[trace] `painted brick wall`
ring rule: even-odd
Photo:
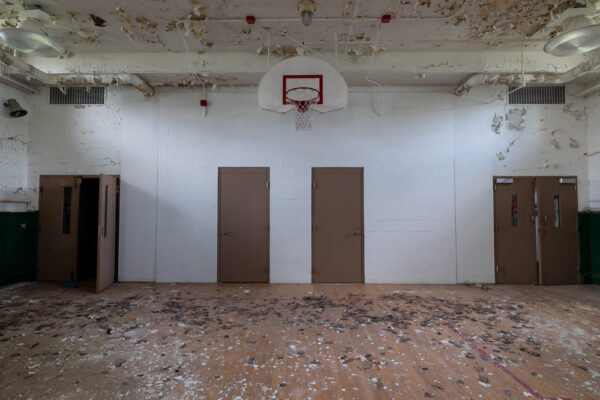
[[[217,171],[219,166],[271,166],[271,280],[275,282],[310,282],[311,166],[357,166],[365,168],[365,277],[368,282],[455,282],[455,255],[453,167],[453,96],[448,94],[409,93],[405,96],[386,95],[386,116],[379,118],[372,111],[370,94],[353,94],[349,109],[341,112],[314,116],[312,132],[298,133],[294,130],[293,116],[268,113],[255,108],[255,94],[217,94],[210,97],[211,106],[207,118],[203,117],[198,107],[199,93],[174,91],[161,94],[159,100],[158,225],[157,280],[162,281],[216,281],[217,250]]]
[[[120,173],[121,123],[121,91],[109,90],[107,94],[106,105],[102,106],[49,105],[48,91],[46,88],[40,95],[30,96],[31,108],[31,116],[29,130],[30,141],[28,161],[29,159],[28,191],[32,200],[33,207],[37,209],[39,174],[116,174]]]
[[[15,98],[26,110],[31,111],[27,97],[20,92],[4,85],[0,85],[0,179],[0,200],[14,200],[23,201],[27,200],[26,194],[27,188],[27,175],[29,132],[29,123],[30,115],[19,118],[13,118],[9,117],[7,108],[2,105],[8,98]],[[26,211],[27,203],[0,203],[0,211]]]
[[[44,96],[35,97],[31,125],[30,188],[36,190],[39,173],[122,173],[120,278],[127,281],[216,281],[217,253],[217,167],[222,166],[267,166],[271,167],[271,282],[310,282],[310,179],[312,166],[361,166],[365,168],[365,265],[367,282],[493,282],[492,175],[530,174],[577,175],[580,179],[580,207],[588,205],[587,160],[580,156],[587,147],[586,114],[580,115],[581,102],[569,107],[528,107],[523,115],[519,109],[518,129],[510,129],[507,120],[515,116],[503,98],[503,88],[481,87],[462,98],[454,97],[447,88],[401,89],[385,94],[383,117],[374,115],[371,93],[351,93],[348,110],[313,117],[313,132],[297,133],[293,127],[293,116],[265,112],[256,108],[256,94],[245,88],[236,93],[209,93],[210,108],[205,119],[199,106],[201,91],[162,90],[148,101],[132,89],[110,90],[107,106],[78,109],[71,106],[49,106]],[[493,120],[503,116],[497,134]],[[570,147],[572,137],[580,147]]]
[[[587,124],[588,152],[593,152],[600,151],[600,94],[588,97],[585,101],[585,106],[587,117]],[[590,185],[590,206],[596,209],[600,209],[600,154],[588,157],[588,166]]]

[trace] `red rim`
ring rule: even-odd
[[[287,101],[297,106],[299,112],[304,112],[308,111],[309,107],[308,106],[312,104],[316,104],[320,97],[320,93],[319,90],[309,87],[296,87],[286,91],[286,97]],[[315,97],[305,100],[296,100],[289,97],[290,92],[293,92],[297,90],[307,90],[315,92]]]

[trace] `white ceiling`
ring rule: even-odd
[[[397,61],[381,68],[376,64],[375,69],[382,84],[411,85],[456,84],[470,73],[488,69],[515,72],[520,70],[521,45],[525,44],[531,72],[547,71],[559,72],[572,68],[580,59],[567,60],[549,57],[542,52],[543,44],[562,27],[543,29],[547,24],[575,5],[599,8],[597,1],[546,0],[315,0],[317,10],[312,25],[304,28],[299,21],[297,7],[299,0],[38,0],[32,1],[0,0],[0,26],[16,26],[21,18],[19,14],[24,7],[37,3],[52,18],[46,26],[48,33],[68,48],[69,56],[63,60],[28,59],[30,63],[48,72],[59,73],[84,71],[96,73],[119,72],[140,73],[154,85],[180,85],[200,78],[185,65],[201,56],[221,60],[220,54],[247,54],[244,59],[266,55],[268,42],[272,58],[295,56],[300,43],[331,58],[335,51],[344,62],[358,64],[341,73],[350,81],[364,82],[364,73],[369,67],[369,54],[394,54]],[[236,85],[256,84],[263,71],[241,65],[237,70],[216,61],[204,75],[220,76]],[[158,62],[147,68],[140,57],[149,53],[169,62]],[[388,13],[393,17],[389,24],[380,24],[379,18]],[[247,15],[256,16],[257,24],[250,25],[244,20]],[[198,66],[212,65],[205,59],[196,61]],[[177,30],[177,21],[194,21],[180,24],[181,32]],[[186,44],[191,54],[188,58],[185,54]],[[469,57],[456,57],[464,52]],[[95,60],[94,66],[85,60]]]
[[[380,45],[390,51],[416,47],[430,49],[444,45],[469,49],[476,41],[478,46],[494,46],[508,42],[522,40],[548,23],[552,13],[558,14],[574,2],[570,0],[530,1],[508,0],[316,0],[317,11],[314,18],[347,18],[345,21],[317,20],[309,27],[302,26],[299,21],[260,21],[265,18],[298,19],[297,0],[232,0],[210,1],[190,0],[60,0],[37,0],[30,3],[39,4],[54,20],[47,28],[50,35],[64,44],[73,53],[108,52],[179,52],[185,50],[175,25],[178,20],[193,19],[197,22],[187,40],[191,51],[254,51],[267,41],[267,31],[271,33],[272,46],[297,47],[294,43],[284,37],[284,33],[319,49],[333,46],[336,33],[338,41],[373,42],[377,34],[379,23],[373,20],[350,22],[353,15],[357,18],[380,17],[385,14],[393,15],[391,23],[382,26]],[[15,25],[19,19],[20,1],[4,0],[0,4],[0,18],[5,26]],[[254,15],[259,20],[253,25],[248,25],[244,20],[247,15]],[[218,20],[236,18],[243,21],[223,22]]]

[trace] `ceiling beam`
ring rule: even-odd
[[[243,52],[213,52],[200,54],[194,53],[116,53],[102,54],[92,53],[75,55],[65,59],[48,59],[32,57],[25,58],[28,62],[44,72],[53,74],[64,73],[146,73],[226,75],[234,75],[240,73],[265,73],[269,67],[267,55]],[[431,52],[417,51],[393,52],[381,51],[376,54],[373,66],[373,73],[383,72],[390,73],[461,73],[465,74],[478,73],[520,73],[522,66],[521,51],[451,52]],[[570,70],[587,60],[583,56],[559,58],[538,52],[532,53],[525,52],[525,69],[532,73],[562,73]],[[323,58],[335,67],[340,73],[368,71],[370,57],[337,57],[332,53],[324,53]],[[285,58],[271,52],[270,66]]]

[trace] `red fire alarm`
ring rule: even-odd
[[[201,107],[207,107],[208,104],[206,99],[202,99],[201,101],[200,99],[200,103]]]
[[[385,24],[386,23],[390,23],[391,19],[391,15],[389,14],[384,14],[386,15],[382,15],[381,20],[381,22]]]
[[[246,20],[247,24],[255,24],[256,20],[255,16],[249,15],[247,17],[246,15]]]

